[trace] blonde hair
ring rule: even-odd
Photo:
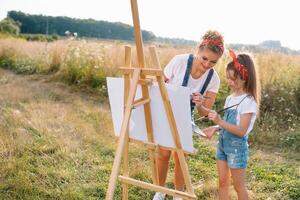
[[[222,55],[224,51],[224,40],[222,34],[221,34],[217,31],[208,30],[202,37],[202,39],[198,46],[199,50],[206,48],[217,54]]]

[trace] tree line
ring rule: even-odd
[[[20,33],[29,34],[36,34],[57,35],[64,36],[67,31],[74,33],[75,31],[79,37],[101,38],[108,39],[134,40],[134,31],[132,26],[123,23],[117,22],[109,22],[100,20],[88,19],[78,19],[67,17],[58,17],[39,15],[32,15],[24,13],[20,11],[9,11],[7,14],[7,18],[15,21],[20,24]],[[156,40],[156,36],[152,32],[148,31],[142,30],[142,34],[143,40],[148,41]]]
[[[90,19],[79,19],[62,16],[54,17],[52,16],[36,15],[27,14],[20,11],[8,11],[6,19],[0,21],[0,33],[4,33],[18,35],[28,40],[51,41],[56,40],[60,36],[68,36],[76,34],[75,36],[82,37],[106,39],[125,40],[134,41],[134,28],[130,25],[119,22],[112,22]],[[285,47],[282,47],[280,41],[274,41],[268,40],[256,45],[234,44],[227,44],[227,48],[232,48],[243,51],[245,50],[253,52],[275,51],[290,54],[295,54],[299,55],[300,51],[296,51]],[[184,46],[197,46],[197,41],[183,39],[181,38],[175,38],[157,37],[150,31],[142,30],[142,36],[144,41],[156,42],[160,44]]]

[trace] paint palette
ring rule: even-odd
[[[197,135],[202,136],[200,137],[205,137],[206,139],[207,135],[192,121],[192,129],[194,134]]]

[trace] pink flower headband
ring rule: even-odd
[[[211,44],[215,45],[220,49],[222,53],[224,52],[224,48],[222,40],[217,40],[205,39],[205,41],[204,39],[200,45],[200,47],[205,46],[209,44]]]

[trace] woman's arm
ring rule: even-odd
[[[221,118],[215,111],[211,111],[208,115],[208,118],[213,121],[213,122],[226,130],[231,133],[240,137],[243,137],[246,133],[250,124],[251,118],[253,113],[246,113],[241,115],[240,118],[240,123],[239,125],[235,125],[228,123],[222,119]]]

